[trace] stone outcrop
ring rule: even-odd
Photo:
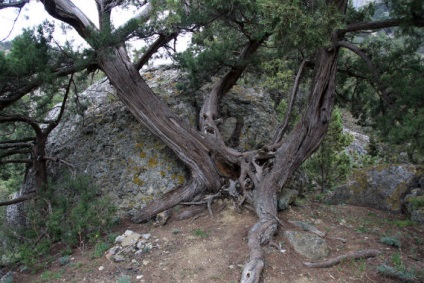
[[[330,193],[327,197],[328,204],[339,204],[343,203],[369,207],[396,212],[401,212],[405,202],[405,198],[413,189],[416,185],[416,180],[424,173],[424,168],[413,165],[380,165],[355,171],[347,184],[341,186]]]
[[[179,161],[171,150],[142,126],[118,99],[113,88],[105,78],[93,85],[80,95],[81,100],[86,109],[83,116],[74,114],[63,120],[50,136],[48,146],[49,155],[56,156],[73,164],[78,174],[86,174],[92,177],[103,193],[109,195],[121,215],[130,216],[153,199],[179,185],[184,183],[187,177],[185,166]],[[248,88],[243,86],[235,86],[223,100],[221,107],[221,128],[228,143],[241,150],[256,148],[271,137],[277,122],[273,104],[268,94],[259,89]],[[178,86],[186,83],[178,70],[164,69],[146,71],[142,74],[153,90],[183,119],[195,126],[197,122],[197,114],[204,94],[211,88],[207,85],[198,94],[190,94],[180,91]],[[50,173],[53,179],[59,179],[69,169],[62,165],[51,164]]]

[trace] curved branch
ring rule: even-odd
[[[303,263],[305,266],[313,268],[327,268],[336,265],[342,261],[346,259],[361,259],[366,258],[375,257],[380,254],[380,252],[376,250],[370,249],[371,250],[367,250],[353,251],[348,253],[328,260],[321,262],[314,263],[306,262]]]
[[[308,61],[307,59],[304,59],[301,64],[297,73],[292,91],[290,97],[290,99],[287,111],[285,114],[285,118],[283,123],[279,126],[274,136],[273,143],[274,144],[279,143],[279,142],[282,138],[287,128],[296,97],[299,85],[300,80],[304,67]]]
[[[371,60],[366,54],[366,53],[359,48],[355,45],[345,41],[341,41],[337,43],[338,46],[343,47],[353,52],[359,56],[367,65],[372,74],[374,81],[375,85],[376,84],[381,96],[384,102],[390,105],[392,102],[388,94],[381,81],[381,76]]]
[[[46,129],[44,129],[45,136],[46,135],[47,135],[58,125],[60,121],[63,116],[65,109],[66,104],[68,96],[69,96],[70,89],[73,82],[73,75],[72,73],[66,88],[65,93],[60,110],[58,116],[54,121],[50,122]]]
[[[93,32],[98,32],[98,28],[94,24],[84,13],[69,0],[41,0],[44,6],[46,11],[53,17],[72,26],[79,34],[82,38],[86,39],[90,38],[93,34]]]
[[[19,7],[19,11],[13,22],[13,24],[9,31],[9,33],[2,39],[0,41],[1,42],[7,39],[12,33],[14,29],[16,23],[21,13],[22,9],[23,8]],[[1,7],[0,5],[0,10],[1,8]],[[2,4],[0,3],[1,6]]]
[[[414,26],[419,27],[424,27],[424,20],[420,19],[413,19],[409,22],[402,19],[388,19],[388,20],[369,22],[354,23],[349,25],[343,29],[338,30],[337,33],[339,36],[339,38],[343,37],[346,33],[353,32],[357,32],[369,30],[374,30],[386,28],[399,26],[405,23],[408,23]]]
[[[42,85],[46,81],[41,76],[37,76],[39,77],[31,81],[17,89],[13,91],[11,95],[7,96],[0,97],[0,111],[1,111],[10,106],[21,98]],[[87,62],[89,63],[83,64],[74,65],[59,68],[52,70],[52,75],[58,77],[63,77],[83,70],[93,68],[97,68],[97,64],[91,62]]]
[[[158,38],[156,40],[139,59],[134,65],[137,70],[140,70],[157,51],[157,50],[165,45],[173,39],[177,37],[178,33],[173,33],[169,34],[160,34]]]
[[[21,122],[25,123],[29,125],[33,128],[37,135],[42,134],[42,131],[39,124],[34,120],[28,117],[23,116],[19,115],[12,115],[10,116],[0,116],[0,125],[1,123],[14,122]]]

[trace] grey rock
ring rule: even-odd
[[[279,197],[278,202],[278,210],[284,210],[288,208],[290,204],[292,204],[295,200],[299,194],[298,190],[286,189],[285,188]]]
[[[125,236],[121,235],[119,236],[117,236],[115,240],[115,243],[122,243],[122,242],[125,238]]]
[[[133,233],[129,235],[125,237],[126,238],[122,241],[121,246],[124,247],[132,246],[136,245],[136,244],[138,240],[141,236],[141,235],[137,233]]]
[[[114,263],[115,262],[121,262],[125,261],[125,257],[121,255],[117,255],[113,256]]]
[[[149,233],[145,233],[147,234],[142,234],[141,237],[146,240],[149,240],[151,236],[151,234]]]
[[[228,141],[232,136],[234,133],[236,129],[237,123],[237,119],[233,117],[228,117],[230,118],[225,119],[223,123],[219,125],[219,129],[223,139],[225,140],[223,141]]]
[[[355,171],[350,179],[348,183],[337,188],[333,191],[329,193],[326,199],[329,204],[340,204],[344,203],[354,205],[371,207],[389,211],[400,212],[403,204],[403,197],[412,189],[408,186],[416,176],[423,170],[421,167],[413,165],[380,165]]]
[[[121,247],[119,246],[115,246],[111,248],[108,250],[108,252],[109,254],[114,255],[118,253],[121,249]]]
[[[420,210],[416,210],[411,213],[411,220],[417,222],[421,224],[424,224],[424,209],[418,209]]]
[[[286,230],[284,234],[288,241],[293,247],[296,251],[298,253],[312,260],[318,260],[326,257],[330,254],[330,250],[325,240],[318,236],[306,232],[302,232]]]

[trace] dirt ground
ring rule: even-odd
[[[416,271],[424,271],[424,225],[412,225],[403,216],[390,214],[372,209],[345,205],[331,206],[312,201],[303,200],[300,204],[280,213],[279,216],[286,227],[280,227],[275,241],[282,245],[282,250],[272,247],[264,247],[266,262],[262,282],[267,283],[342,282],[401,282],[378,274],[377,267],[384,264],[394,266],[405,266]],[[129,229],[141,234],[150,233],[155,246],[150,252],[131,256],[125,261],[116,263],[103,256],[94,256],[94,248],[81,247],[74,250],[69,264],[61,266],[56,259],[47,269],[34,274],[28,271],[14,274],[15,282],[144,282],[148,283],[205,282],[238,282],[243,265],[248,258],[247,237],[250,228],[256,220],[252,212],[245,210],[239,213],[233,209],[231,203],[219,201],[213,205],[214,219],[210,217],[206,210],[199,215],[185,220],[177,220],[175,215],[187,207],[178,208],[165,226],[157,227],[153,223],[141,224],[134,224],[124,219],[114,230],[115,235],[120,235]],[[325,238],[331,249],[331,258],[351,251],[367,249],[377,249],[382,253],[374,258],[355,260],[348,260],[329,268],[309,268],[303,265],[308,259],[296,253],[283,236],[284,230],[300,230],[287,221],[305,221],[312,224],[321,231],[326,232],[328,237],[339,237],[345,239],[346,243],[333,239]],[[381,243],[380,239],[385,236],[394,236],[401,240],[402,246],[398,248]]]

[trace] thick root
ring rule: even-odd
[[[242,274],[240,282],[243,283],[255,283],[259,282],[260,276],[262,272],[264,265],[264,261],[261,259],[252,259],[247,263],[245,265]]]
[[[262,250],[261,246],[271,241],[278,228],[278,222],[273,218],[271,219],[264,219],[257,222],[251,229],[249,233],[249,238],[248,243],[250,250],[250,259],[245,265],[242,272],[240,283],[255,283],[259,282],[264,266],[264,262]]]

